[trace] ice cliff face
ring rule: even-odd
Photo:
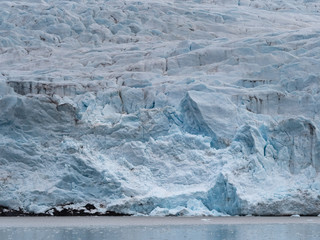
[[[320,4],[316,1],[290,0],[227,0],[176,1],[92,0],[29,0],[25,1],[0,1],[0,201],[1,211],[19,210],[28,213],[40,213],[55,214],[60,211],[76,209],[88,212],[157,215],[220,215],[255,214],[260,215],[319,214],[320,196],[320,114],[320,26]]]

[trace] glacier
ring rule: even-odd
[[[56,0],[0,0],[0,215],[17,213],[57,215],[62,214],[111,214],[161,216],[285,215],[318,215],[320,211],[320,103],[320,2],[308,0]]]

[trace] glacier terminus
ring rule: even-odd
[[[319,215],[320,209],[320,2],[313,0],[54,0],[0,0],[0,213],[4,215],[13,213],[57,215],[63,213],[143,215],[153,216],[294,215]]]

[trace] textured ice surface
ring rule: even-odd
[[[320,5],[317,1],[283,0],[174,1],[72,0],[29,0],[25,1],[0,1],[0,206],[32,213],[51,213],[65,209],[83,209],[90,213],[110,211],[126,214],[145,215],[226,215],[253,214],[266,215],[319,214],[320,194],[320,143],[319,138],[320,112],[320,27]],[[84,208],[89,202],[95,208]]]

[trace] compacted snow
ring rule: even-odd
[[[320,200],[320,114],[320,2],[311,0],[139,0],[11,0],[0,0],[0,203],[2,213],[14,210],[27,213],[56,214],[60,211],[81,211],[87,213],[114,213],[140,215],[289,215],[293,214],[318,215]]]

